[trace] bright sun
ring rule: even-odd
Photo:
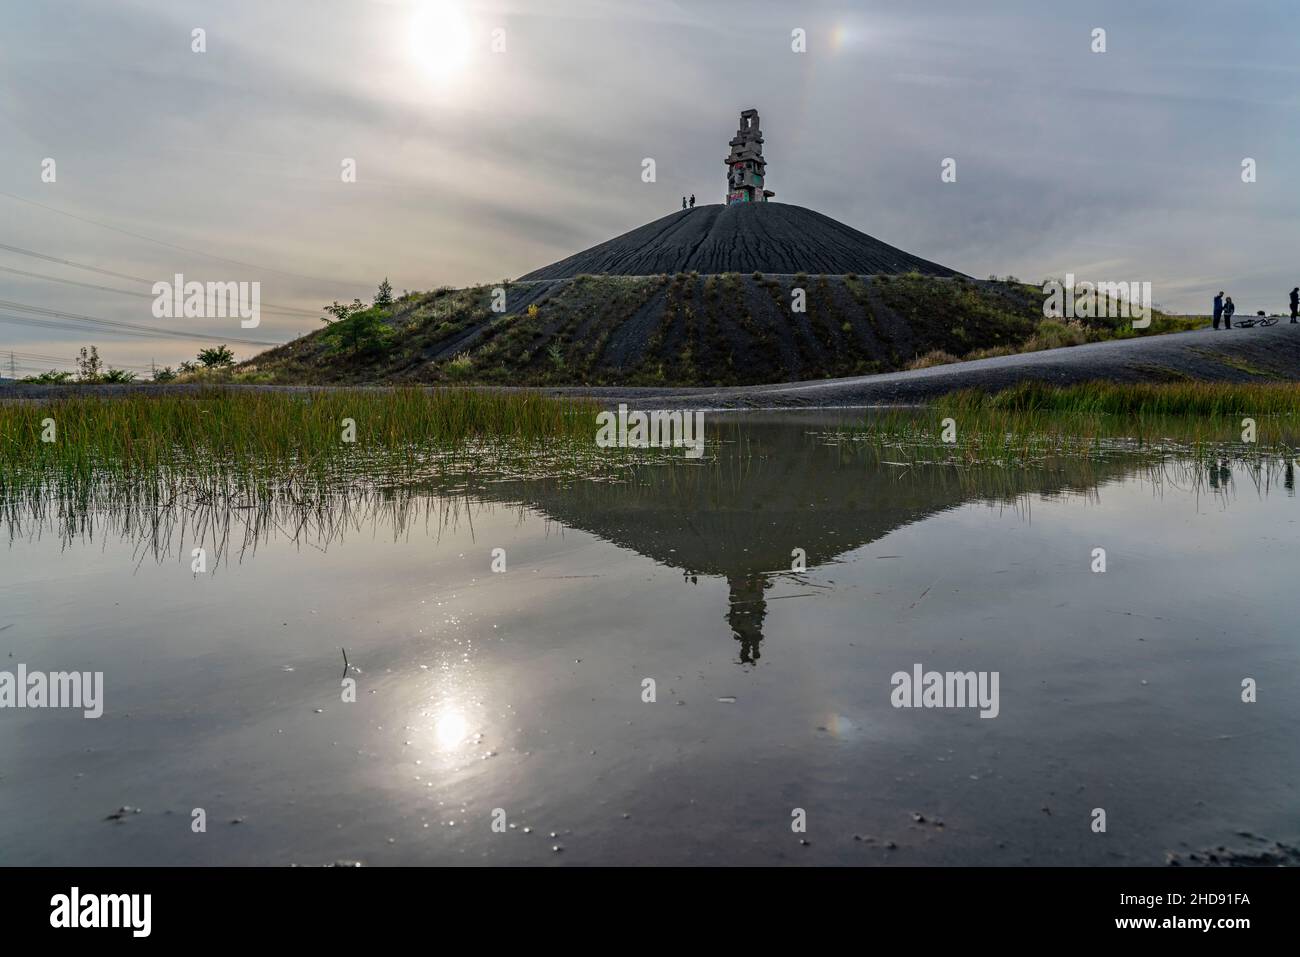
[[[441,750],[451,750],[457,747],[467,735],[469,726],[465,716],[458,711],[448,710],[439,715],[435,722],[434,731],[436,743]]]
[[[471,58],[474,40],[471,23],[456,0],[417,0],[411,21],[410,48],[414,60],[432,80],[444,81],[461,71]]]

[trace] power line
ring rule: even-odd
[[[76,358],[69,359],[65,356],[54,356],[13,350],[9,350],[7,354],[12,358],[20,360],[29,365],[33,363],[45,363],[52,362],[66,364],[77,362]],[[115,367],[139,371],[149,371],[151,366],[139,364],[114,364]]]
[[[20,364],[9,378],[16,379],[31,376],[37,376],[50,372],[63,373],[76,376],[76,370],[52,368],[48,366],[25,366]],[[129,373],[135,380],[142,381],[147,378],[151,378],[147,370],[142,372],[133,369],[121,367],[111,363],[104,363],[105,368]]]
[[[100,291],[104,291],[146,299],[153,298],[150,294],[87,283],[60,277],[55,277],[10,267],[0,266],[0,271],[12,274],[91,289]]]
[[[75,331],[77,327],[71,327],[56,320],[42,319],[31,317],[0,314],[0,322],[53,330],[64,332]],[[150,333],[116,329],[95,329],[100,335],[116,335],[131,338],[150,339],[155,337]],[[197,341],[212,342],[212,338],[197,337],[192,337]]]
[[[43,365],[47,363],[74,364],[78,361],[76,357],[44,355],[13,350],[0,351],[0,360],[7,356],[15,360],[20,365],[30,365],[34,364]],[[139,371],[149,371],[152,367],[148,365],[133,363],[110,363],[115,367]]]
[[[44,360],[54,359],[61,361],[63,357],[31,352],[27,352],[20,350],[0,350],[0,351],[15,355]]]
[[[65,278],[49,276],[9,267],[0,266],[0,271],[56,282],[141,298],[152,299],[157,297],[150,294],[80,282]],[[36,252],[0,243],[0,248],[57,263],[146,284],[152,286],[154,281],[113,272]],[[319,317],[317,312],[268,302],[261,304],[261,308],[269,312],[315,317]]]
[[[7,350],[0,349],[0,365],[7,355],[11,378],[16,378],[15,373],[19,371],[25,374],[37,374],[48,371],[58,371],[57,367],[76,367],[79,361],[77,357],[59,356],[13,349]],[[106,368],[133,372],[139,375],[152,377],[157,371],[157,362],[151,359],[148,365],[133,363],[120,363],[103,359]]]
[[[43,319],[32,317],[22,317],[0,314],[0,322],[23,325],[66,332],[74,328],[55,320]],[[102,334],[148,339],[153,337],[150,333],[134,332],[127,330],[103,329],[98,331]],[[209,339],[201,341],[212,341]]]
[[[179,330],[134,324],[48,309],[0,299],[0,307],[33,313],[38,315],[96,326],[107,330],[120,330],[120,334],[127,334],[141,336],[161,336],[211,342],[214,339],[220,338],[227,342],[249,345],[276,346],[282,343],[236,337],[184,332]],[[6,317],[11,321],[18,317]]]
[[[340,287],[365,288],[370,284],[349,280],[327,279],[248,263],[220,256],[203,251],[163,241],[72,213],[6,192],[0,190],[0,195],[39,208],[83,222],[164,247],[225,262],[247,268],[251,268]]]
[[[70,370],[62,370],[52,365],[48,364],[18,363],[9,367],[10,374],[9,378],[16,378],[20,375],[37,374],[48,371],[72,371]],[[67,365],[70,363],[62,363],[62,365]]]
[[[63,356],[53,356],[44,354],[21,352],[23,351],[9,350],[6,353],[13,358],[15,356],[22,359],[41,361],[53,361],[62,362],[67,361],[67,357]]]
[[[211,343],[216,340],[235,344],[273,347],[282,344],[265,341],[225,336],[164,330],[157,328],[114,323],[108,320],[102,320],[68,314],[62,314],[46,317],[40,314],[36,316],[14,316],[0,314],[0,321],[29,325],[66,331],[77,328],[76,323],[104,334],[113,334],[139,338],[150,338],[160,336],[170,338]],[[6,301],[0,300],[0,306],[7,306]],[[67,322],[75,323],[70,327]]]
[[[172,336],[196,335],[159,327],[145,326],[137,324],[72,313],[0,299],[0,307],[62,319],[84,322],[113,327],[118,327],[139,330],[159,335]],[[229,341],[242,341],[246,344],[259,345],[279,345],[279,343],[251,340],[239,340],[233,338]],[[209,336],[199,334],[201,338],[212,338]]]
[[[0,243],[0,248],[5,250],[59,264],[98,273],[104,275],[149,284],[150,280],[89,265],[76,263],[69,260]]]

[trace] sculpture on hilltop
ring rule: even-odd
[[[763,136],[761,132],[759,115],[757,109],[747,109],[740,114],[740,126],[735,137],[730,141],[731,153],[724,161],[728,168],[728,188],[726,201],[728,205],[750,202],[764,202],[775,193],[764,188],[765,164],[762,154]]]

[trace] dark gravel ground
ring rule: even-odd
[[[529,390],[551,395],[592,397],[611,405],[626,401],[647,408],[775,409],[919,403],[958,389],[977,388],[993,391],[1032,379],[1062,386],[1089,381],[1144,382],[1191,380],[1236,382],[1300,380],[1300,326],[1283,321],[1274,327],[1216,331],[1209,328],[1139,339],[1117,340],[1046,351],[964,362],[922,370],[826,380],[728,388],[604,388],[570,387]],[[187,395],[206,387],[197,385],[32,385],[0,383],[0,398],[37,400],[78,392],[113,395],[134,392]],[[320,386],[229,386],[230,389],[316,391]]]
[[[1061,386],[1096,380],[1120,382],[1151,382],[1189,380],[1236,382],[1300,380],[1300,324],[1293,327],[1285,320],[1273,327],[1216,331],[1209,328],[1138,339],[1116,340],[1059,349],[957,363],[920,370],[826,380],[721,389],[542,389],[556,395],[590,395],[614,404],[620,401],[655,402],[668,406],[722,408],[797,408],[919,403],[959,389],[973,388],[996,391],[1031,379]]]
[[[710,205],[679,211],[521,277],[519,281],[570,278],[579,275],[655,275],[697,271],[702,274],[741,273],[876,274],[918,273],[936,276],[957,276],[958,272],[907,253],[813,210],[788,204],[760,203],[730,206]]]

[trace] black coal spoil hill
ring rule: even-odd
[[[846,274],[875,275],[914,273],[948,278],[961,274],[949,268],[912,255],[813,210],[793,205],[768,202],[702,206],[677,212],[520,277],[521,281],[566,279],[585,274],[633,276],[697,272],[703,274],[741,273],[842,275]]]

